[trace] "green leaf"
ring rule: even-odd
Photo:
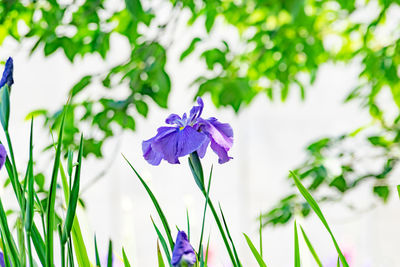
[[[219,207],[223,221],[225,229],[232,246],[235,257],[235,258],[237,265],[238,266],[242,266],[242,264],[240,262],[235,245],[229,231],[229,229],[225,219],[225,217],[220,204],[219,203]]]
[[[125,0],[126,7],[129,12],[130,13],[134,21],[141,19],[140,18],[143,13],[143,9],[140,0]]]
[[[198,37],[194,37],[196,38],[193,38],[190,44],[185,51],[184,50],[180,56],[179,60],[182,61],[189,55],[194,51],[197,43],[202,40],[202,39]]]
[[[101,267],[101,263],[99,255],[97,241],[96,236],[94,237],[95,253],[96,265],[97,267]]]
[[[88,75],[83,77],[82,76],[81,80],[74,85],[71,90],[71,95],[72,97],[76,95],[80,92],[91,83],[92,79],[92,76],[90,75]]]
[[[80,178],[82,161],[83,147],[83,137],[81,134],[80,146],[79,144],[78,160],[78,164],[76,167],[75,172],[75,176],[73,185],[70,196],[69,201],[67,212],[62,233],[62,241],[64,245],[67,241],[67,239],[70,235],[75,216],[77,204],[79,197]]]
[[[171,235],[171,231],[167,220],[157,200],[151,190],[136,170],[131,164],[125,156],[123,156],[126,161],[134,172],[144,187],[152,201],[155,207],[164,227],[169,243],[171,250],[173,250],[174,246],[174,242]]]
[[[140,114],[144,117],[147,117],[148,111],[149,110],[148,106],[145,101],[139,100],[135,100],[135,106],[139,114]]]
[[[48,202],[46,214],[47,215],[46,246],[46,266],[53,266],[54,255],[53,254],[54,247],[53,246],[54,242],[53,238],[53,234],[55,227],[55,202],[56,194],[57,180],[59,169],[62,143],[63,129],[64,128],[65,112],[62,118],[57,145],[56,152],[54,159],[54,164],[53,168],[51,181],[50,185]]]
[[[400,199],[400,185],[397,185],[397,189],[399,197]]]
[[[158,266],[161,267],[165,267],[164,261],[162,257],[161,251],[159,246],[159,242],[157,242],[157,250]]]
[[[25,228],[27,233],[30,233],[32,228],[34,211],[34,185],[33,164],[33,117],[31,121],[30,140],[29,153],[28,172],[27,179],[26,183],[28,184],[28,194],[26,207],[25,216]]]
[[[168,262],[171,262],[171,258],[169,250],[166,242],[165,239],[158,228],[154,222],[152,218],[151,219],[151,220],[156,231],[158,238],[160,241],[163,248],[165,254],[167,258]]]
[[[294,249],[295,251],[294,256],[295,262],[294,266],[296,267],[300,267],[301,265],[300,260],[300,256],[299,243],[298,238],[297,225],[295,220],[294,225]]]
[[[381,198],[382,198],[385,203],[387,201],[390,194],[390,191],[388,186],[384,185],[380,186],[380,185],[378,186],[374,186],[373,189],[374,194],[375,194]]]
[[[113,255],[112,242],[110,239],[109,244],[108,252],[107,263],[107,267],[113,267]]]
[[[131,267],[131,266],[125,252],[124,248],[122,248],[122,253],[123,257],[124,267]]]
[[[267,267],[267,265],[266,264],[257,250],[250,239],[247,235],[243,233],[244,236],[250,249],[258,263],[260,267]]]
[[[290,173],[294,180],[295,184],[300,192],[306,200],[317,215],[323,224],[330,235],[334,244],[335,247],[339,255],[341,261],[344,267],[349,267],[349,266],[343,254],[340,249],[338,244],[326,220],[324,216],[317,203],[305,187],[304,187],[299,179],[294,172],[290,172]]]
[[[302,232],[303,237],[312,255],[319,267],[323,267],[323,266],[311,243],[304,230],[301,225],[300,228]]]

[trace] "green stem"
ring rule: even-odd
[[[197,152],[194,152],[190,154],[189,159],[189,165],[194,178],[196,183],[206,199],[208,194],[207,193],[205,189],[204,180],[203,169],[198,155]],[[218,228],[227,250],[230,258],[232,262],[233,266],[237,267],[237,264],[228,240],[223,227],[210,197],[208,196],[208,204],[210,208]]]

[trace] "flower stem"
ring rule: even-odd
[[[208,195],[205,189],[204,182],[204,177],[202,165],[198,155],[197,152],[194,152],[190,154],[189,159],[189,165],[196,183],[206,199],[208,198],[208,204],[210,208],[223,240],[230,258],[232,262],[233,266],[237,266],[232,250],[230,246],[226,235],[221,222],[215,209],[211,199]]]

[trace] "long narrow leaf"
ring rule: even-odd
[[[250,239],[247,235],[243,233],[244,236],[250,249],[258,263],[260,267],[267,267],[267,265],[266,264],[257,250]]]
[[[171,262],[171,258],[169,250],[166,242],[165,239],[158,228],[154,222],[152,218],[151,219],[151,220],[156,231],[158,238],[160,241],[163,248],[165,254],[167,258],[168,262]]]
[[[212,166],[210,171],[209,180],[207,188],[206,200],[205,205],[203,212],[203,216],[202,223],[201,231],[199,244],[199,248],[198,250],[200,254],[200,262],[203,258],[202,251],[202,243],[204,231],[205,225],[206,212],[208,204],[211,185],[212,174],[213,170],[213,166]]]
[[[170,228],[167,220],[157,200],[152,192],[146,183],[136,170],[124,155],[123,156],[124,158],[127,162],[138,178],[144,187],[151,199],[155,207],[164,227],[169,243],[171,250],[172,251],[174,247],[174,242],[172,237]]]
[[[238,256],[237,251],[235,247],[234,243],[229,231],[228,225],[227,225],[225,217],[220,204],[219,205],[219,206],[221,214],[225,228],[227,234],[232,246],[234,253],[237,265],[240,266],[242,266]]]
[[[109,243],[108,253],[107,262],[107,267],[112,267],[113,263],[113,248],[112,250],[113,245],[112,244],[112,240],[110,240]]]
[[[131,266],[125,252],[124,248],[122,248],[122,253],[123,257],[124,267],[131,267]]]
[[[55,220],[55,204],[56,194],[57,180],[59,169],[62,144],[63,129],[64,125],[65,114],[64,112],[62,119],[58,139],[57,146],[52,175],[49,192],[48,202],[46,216],[47,214],[46,249],[46,266],[50,267],[54,265],[54,261],[53,257],[54,251],[53,242],[54,244],[53,235]]]
[[[349,267],[349,266],[343,254],[340,249],[338,244],[326,220],[322,212],[317,203],[308,191],[302,184],[298,177],[297,177],[295,173],[291,172],[290,173],[294,180],[295,184],[299,190],[300,192],[306,200],[317,215],[323,224],[330,235],[334,244],[335,247],[339,255],[341,261],[344,267]]]
[[[101,265],[98,249],[97,240],[96,235],[94,238],[95,252],[96,265],[97,267],[101,267]]]
[[[76,214],[73,222],[71,234],[73,243],[75,250],[75,254],[77,261],[79,267],[83,267],[90,266],[90,263],[87,251],[84,242],[81,231],[79,222],[78,217]],[[69,200],[69,187],[70,189],[67,179],[62,163],[60,163],[60,170],[61,178],[65,200],[66,205],[68,204]]]
[[[322,264],[316,252],[305,232],[301,225],[300,228],[302,232],[303,237],[312,255],[319,267],[322,267]]]
[[[294,256],[295,262],[294,266],[296,267],[300,267],[300,258],[299,241],[298,239],[297,224],[295,220],[294,225]]]
[[[158,266],[161,267],[165,267],[164,261],[162,257],[161,251],[159,245],[158,241],[157,243],[157,250]]]
[[[83,136],[81,136],[81,137],[78,156],[78,164],[76,167],[75,174],[74,183],[72,187],[71,195],[69,199],[69,202],[63,230],[62,240],[64,244],[66,243],[67,239],[67,237],[71,235],[70,234],[75,216],[77,204],[79,197],[80,178],[82,162],[83,146]]]

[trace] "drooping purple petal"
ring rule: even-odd
[[[197,262],[196,255],[193,248],[189,242],[186,233],[183,231],[179,231],[176,240],[173,252],[172,257],[171,263],[173,267],[176,267],[181,266],[182,263],[185,263],[190,267],[192,266]]]
[[[6,150],[3,144],[0,144],[0,170],[3,167],[6,160],[7,154]]]
[[[159,153],[153,149],[152,148],[151,144],[153,143],[154,139],[155,138],[152,138],[148,140],[142,142],[142,147],[143,155],[147,162],[151,164],[156,166],[159,165],[163,157],[161,153]]]
[[[203,143],[199,148],[197,151],[199,157],[202,158],[205,156],[208,146],[210,142],[210,140],[207,136],[207,140],[204,142]]]
[[[179,157],[187,155],[197,150],[206,140],[207,136],[202,133],[198,132],[190,126],[186,126],[185,128],[181,130],[177,128],[173,131],[162,130],[162,134],[156,136],[152,145],[153,148],[158,152],[162,154],[164,159],[170,163],[175,164],[179,163]],[[169,127],[161,127],[164,128],[171,128]]]
[[[0,253],[0,267],[5,267],[5,264],[4,255],[1,251]]]
[[[10,88],[13,83],[14,83],[13,76],[13,59],[10,57],[9,57],[6,62],[2,77],[0,81],[0,88],[7,84]]]
[[[218,155],[219,159],[219,163],[224,163],[228,161],[233,158],[228,156],[227,152],[229,151],[233,144],[233,131],[230,125],[226,123],[221,123],[215,118],[210,118],[206,120],[200,118],[198,124],[194,126],[202,132],[206,133],[211,140],[211,147],[216,154]]]
[[[218,162],[221,164],[228,162],[233,157],[229,157],[226,149],[218,144],[212,139],[211,140],[211,144],[210,146],[212,149],[218,156],[219,157]]]

